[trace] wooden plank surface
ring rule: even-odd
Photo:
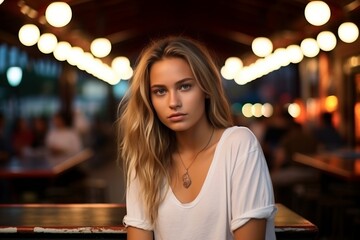
[[[80,152],[76,154],[67,156],[54,156],[46,154],[35,156],[31,156],[19,158],[15,157],[7,162],[2,162],[0,165],[0,178],[6,179],[19,178],[49,178],[54,177],[89,159],[93,156],[93,151],[90,149],[85,149]]]
[[[125,205],[121,204],[24,204],[4,204],[0,206],[0,239],[4,236],[13,236],[18,233],[24,238],[37,236],[39,233],[42,236],[75,236],[79,237],[84,234],[88,237],[91,236],[95,238],[100,235],[104,238],[117,238],[126,239],[126,229],[122,222],[123,217],[126,213]],[[314,239],[318,231],[317,227],[313,224],[288,208],[281,204],[277,204],[278,211],[275,218],[276,232],[278,239],[285,239],[290,236],[295,237],[292,239]]]
[[[314,233],[318,232],[318,230],[317,226],[312,223],[298,214],[281,204],[277,204],[278,211],[276,215],[275,220],[276,232],[288,232],[292,231],[297,232],[314,232]]]
[[[360,159],[358,155],[351,155],[344,152],[335,152],[333,153],[321,153],[312,155],[308,155],[299,153],[294,154],[293,160],[296,162],[332,175],[349,181],[360,181]]]

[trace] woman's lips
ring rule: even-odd
[[[167,118],[171,121],[175,121],[173,122],[181,121],[185,118],[186,114],[180,113],[175,113],[177,114],[172,114]]]

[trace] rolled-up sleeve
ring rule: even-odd
[[[268,219],[272,222],[276,212],[273,189],[269,172],[262,150],[255,136],[249,131],[245,134],[248,135],[244,138],[250,140],[244,143],[239,147],[233,150],[236,157],[232,174],[231,183],[231,201],[232,207],[231,230],[233,231],[242,226],[252,218],[261,219]]]
[[[146,216],[143,203],[142,203],[139,190],[140,188],[138,180],[135,178],[130,179],[130,183],[127,188],[126,195],[126,208],[127,212],[123,220],[123,222],[126,227],[130,226],[150,231],[154,229],[150,223],[150,222]]]

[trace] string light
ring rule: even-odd
[[[337,42],[336,37],[332,32],[328,31],[324,31],[318,34],[316,39],[321,50],[325,51],[329,51],[333,50],[336,46]]]
[[[93,40],[90,46],[91,51],[94,56],[101,58],[107,56],[111,51],[111,43],[108,39],[104,38],[98,38],[94,40]]]
[[[322,1],[311,1],[306,5],[304,13],[306,20],[311,24],[315,26],[319,26],[323,25],[329,21],[331,14],[329,6],[324,2]]]
[[[307,38],[303,40],[300,45],[302,51],[304,55],[305,56],[310,58],[313,57],[317,56],[320,51],[320,49],[318,45],[316,40],[312,38]]]
[[[45,13],[45,17],[48,23],[53,26],[56,27],[63,27],[67,25],[71,20],[72,16],[72,11],[70,7],[67,3],[63,2],[52,2],[46,9]]]
[[[344,22],[339,26],[338,31],[339,38],[344,42],[347,43],[351,43],[357,40],[357,39],[359,35],[359,30],[355,23],[349,22]]]
[[[40,31],[38,27],[36,25],[32,24],[26,24],[20,28],[18,35],[20,41],[23,45],[28,46],[32,46],[36,44],[40,36]]]
[[[45,54],[49,54],[49,53],[53,52],[57,45],[57,39],[55,35],[51,33],[45,33],[41,35],[37,44],[40,51]]]
[[[265,57],[269,55],[272,51],[273,49],[273,45],[270,39],[269,39],[265,37],[259,37],[254,39],[251,46],[254,53],[256,55],[260,57]]]

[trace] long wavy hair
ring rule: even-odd
[[[151,223],[154,224],[157,217],[158,208],[164,196],[164,188],[169,186],[169,172],[172,162],[172,155],[176,146],[175,133],[164,125],[158,118],[151,102],[150,93],[150,74],[151,68],[155,62],[168,58],[182,58],[188,63],[197,82],[204,93],[209,96],[205,101],[207,119],[214,128],[225,128],[233,125],[228,101],[224,93],[219,72],[210,54],[204,46],[198,42],[187,37],[178,37],[170,36],[151,43],[148,47],[144,49],[139,58],[127,93],[119,105],[119,117],[117,122],[118,134],[118,160],[122,162],[128,187],[130,181],[136,178],[140,184],[140,197],[143,201],[145,211]]]

